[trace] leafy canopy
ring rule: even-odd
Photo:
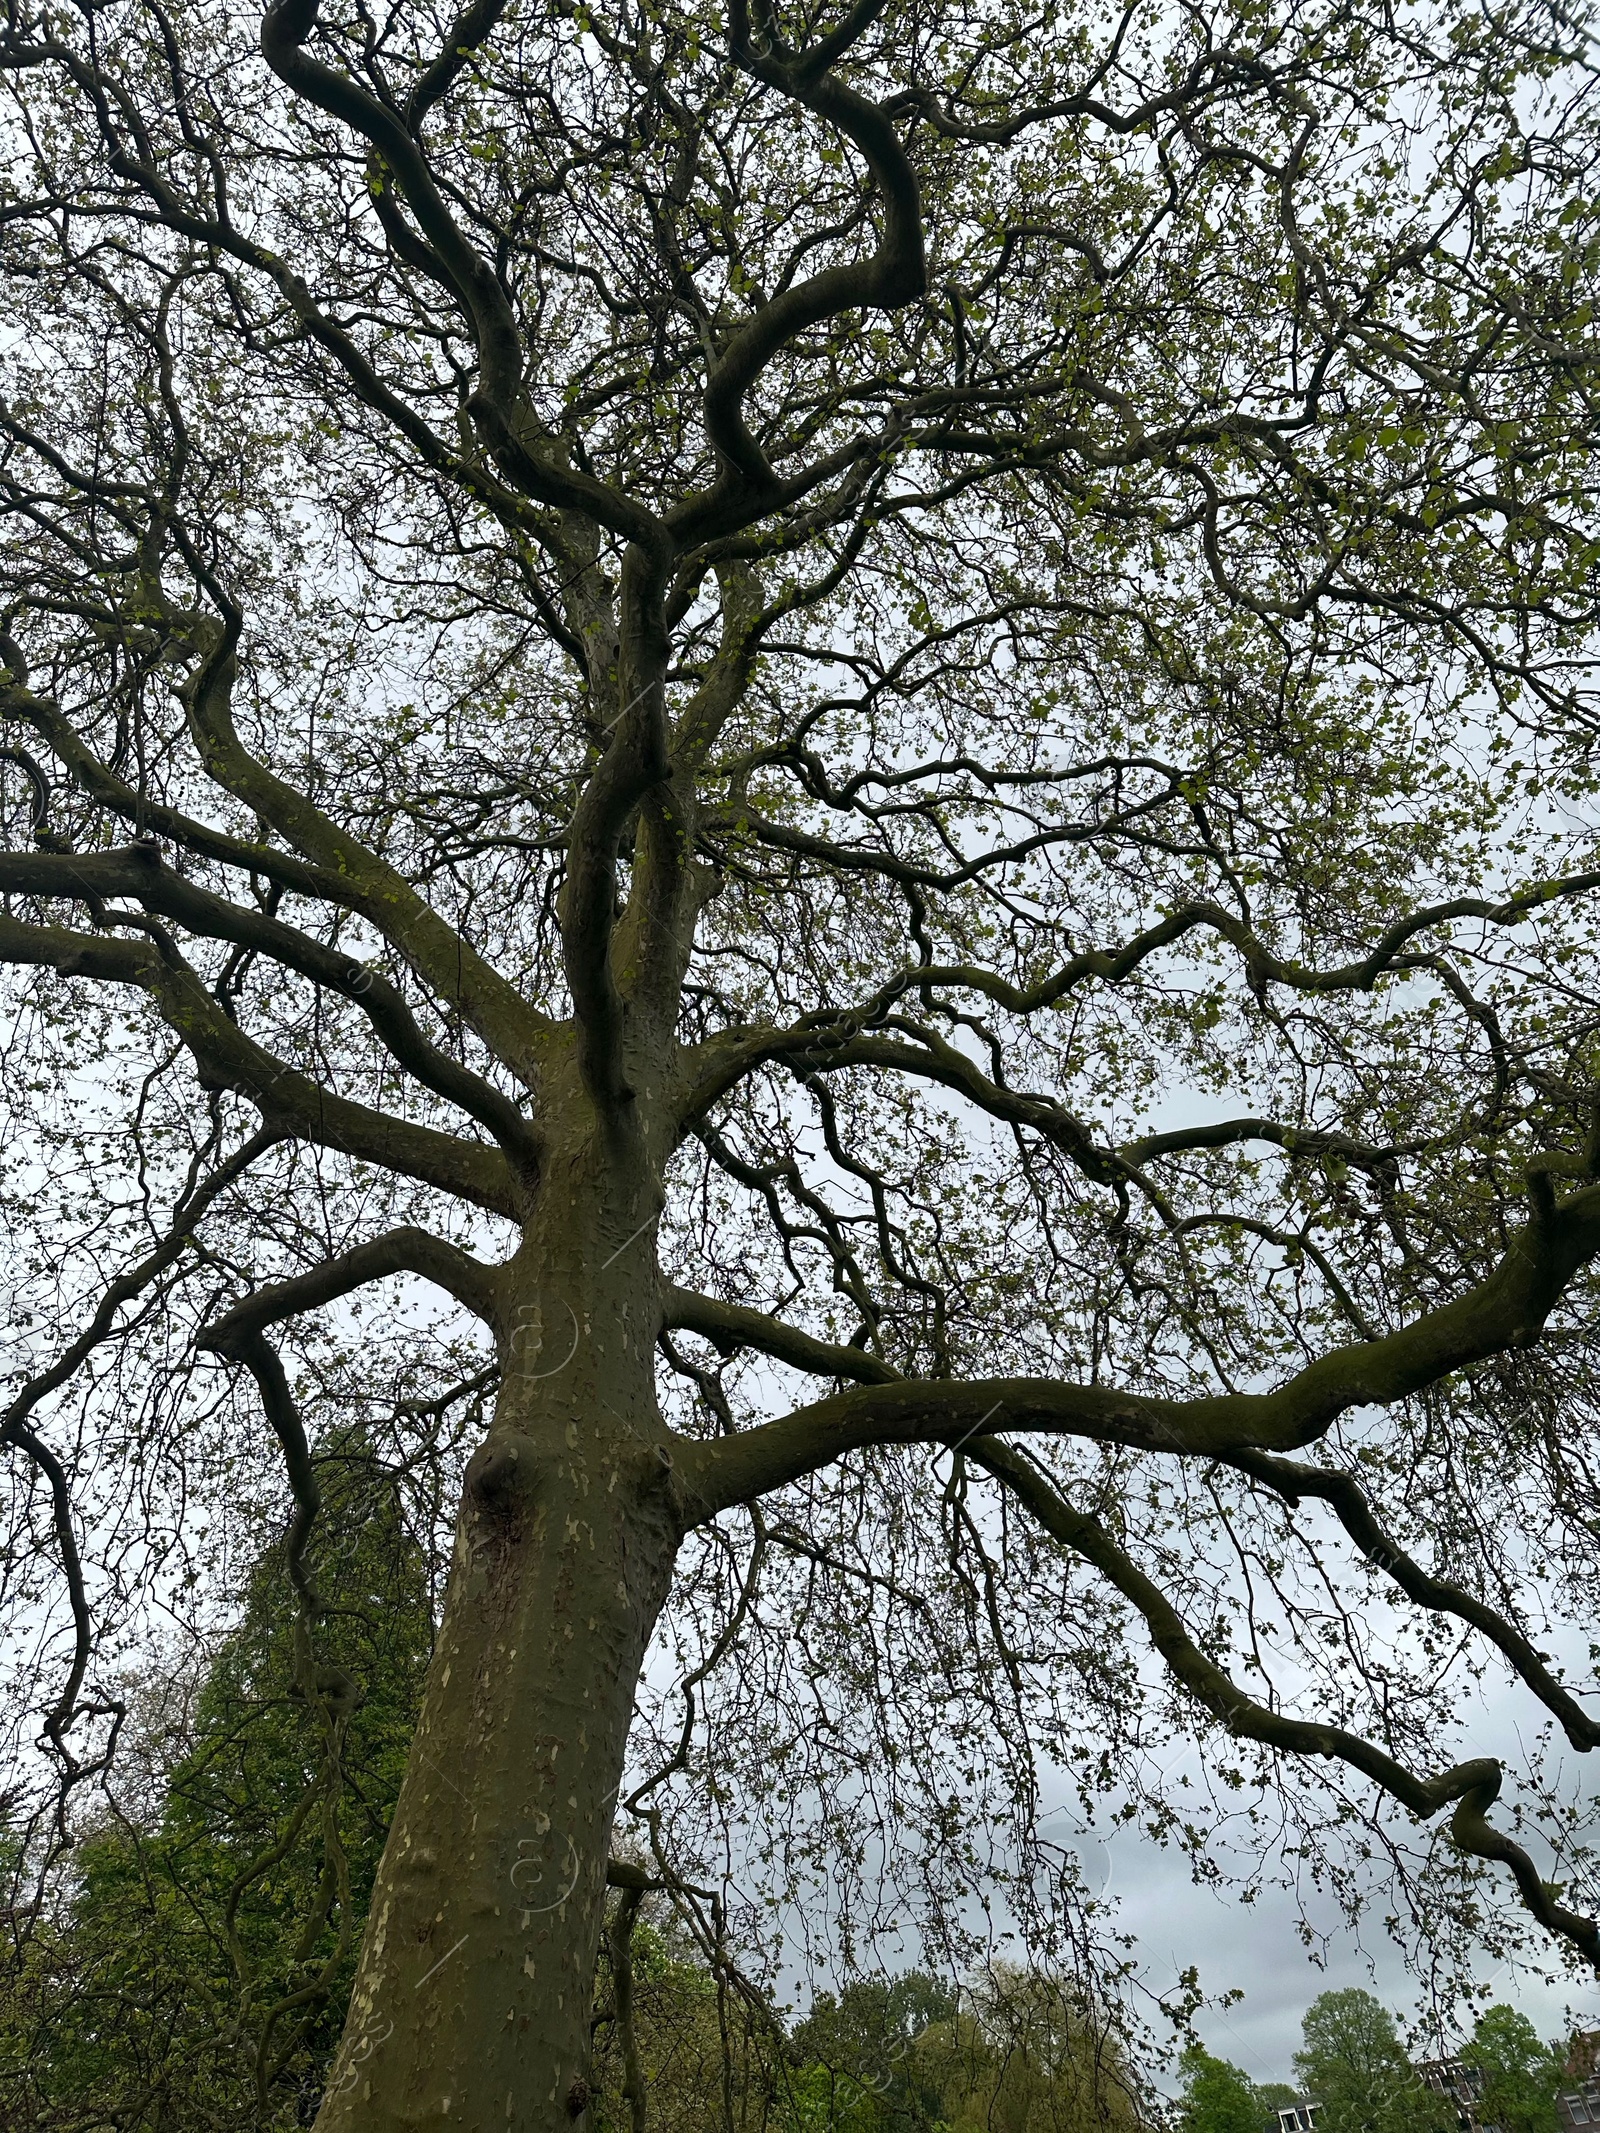
[[[1306,2093],[1321,2104],[1319,2123],[1333,2133],[1451,2133],[1457,2122],[1454,2107],[1421,2080],[1406,2053],[1391,2015],[1374,1996],[1357,1987],[1321,1994],[1302,2019],[1302,2045],[1295,2055],[1295,2069]]]
[[[12,326],[0,350],[0,958],[6,969],[4,1212],[18,1270],[4,1442],[18,1503],[1,1561],[24,1922],[80,1826],[123,1809],[121,1656],[175,1612],[198,1642],[251,1519],[285,1520],[304,1629],[295,1674],[342,1769],[338,1626],[310,1582],[320,1444],[354,1413],[397,1471],[432,1593],[447,1583],[463,1473],[492,1412],[646,1454],[682,1535],[618,1790],[657,1866],[757,1937],[789,1903],[868,1954],[912,1928],[961,1959],[988,1944],[976,1886],[1062,1976],[1120,1953],[1044,1807],[1129,1817],[1215,1876],[1283,1838],[1354,1912],[1398,1859],[1396,1925],[1449,1956],[1517,1941],[1516,1903],[1578,1961],[1600,1959],[1600,1893],[1568,1798],[1467,1749],[1452,1721],[1484,1665],[1586,1753],[1600,1733],[1556,1652],[1594,1614],[1595,1274],[1600,1245],[1595,799],[1600,124],[1588,20],[1541,1],[1224,0],[1106,10],[927,0],[826,11],[478,1],[466,12],[69,0],[0,22],[0,257]],[[578,1371],[629,1369],[628,1421],[556,1412],[568,1311]],[[356,1902],[337,1875],[303,1923],[347,1946]],[[1561,1895],[1508,1833],[1517,1809],[1556,1847]]]
[[[1183,2090],[1179,2106],[1179,2121],[1184,2133],[1264,2133],[1270,2122],[1271,2108],[1258,2087],[1240,2068],[1209,2053],[1196,2042],[1187,2047],[1180,2062]]]
[[[1460,2055],[1465,2064],[1482,2070],[1483,2082],[1478,2117],[1511,2133],[1556,2133],[1559,2122],[1554,2100],[1562,2079],[1564,2056],[1558,2048],[1541,2042],[1528,2019],[1506,2005],[1493,2005],[1477,2017],[1471,2039]]]

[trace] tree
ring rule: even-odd
[[[77,1849],[70,1900],[34,1961],[55,1974],[35,1978],[35,2021],[5,2049],[0,2090],[9,2127],[80,2123],[90,2110],[120,2127],[194,2133],[242,2124],[304,2124],[296,2105],[317,2094],[338,2038],[360,1928],[415,1723],[433,1628],[420,1552],[398,1516],[394,1488],[366,1445],[349,1434],[326,1447],[318,1555],[328,1609],[320,1655],[325,1681],[337,1671],[350,1686],[340,1714],[337,1781],[331,1788],[318,1726],[296,1682],[297,1617],[275,1543],[250,1575],[242,1618],[222,1643],[172,1744],[152,1744],[169,1771],[159,1812],[146,1827],[111,1821]]]
[[[1455,2109],[1422,2081],[1411,2065],[1389,2013],[1371,1994],[1357,1988],[1322,1993],[1303,2017],[1301,2050],[1295,2054],[1295,2070],[1305,2089],[1321,2106],[1319,2122],[1333,2133],[1450,2133],[1456,2122]]]
[[[1445,1750],[1455,1685],[1491,1662],[1586,1752],[1597,1726],[1548,1655],[1542,1609],[1592,1619],[1593,1299],[1600,1230],[1594,946],[1596,96],[1584,21],[1553,5],[1229,0],[1100,16],[926,0],[808,9],[416,0],[318,11],[317,0],[14,0],[0,30],[10,122],[0,245],[10,300],[0,458],[8,1222],[20,1270],[6,1443],[19,1486],[3,1564],[16,1620],[17,1936],[44,1918],[87,1801],[121,1799],[119,1652],[221,1580],[238,1519],[281,1515],[302,1699],[332,1744],[346,1708],[314,1542],[333,1425],[379,1425],[448,1590],[319,2127],[570,2126],[590,2109],[596,1952],[650,1892],[672,1901],[726,1995],[736,1934],[824,1881],[843,1959],[907,1930],[970,1960],[976,1887],[1065,1969],[1102,1915],[1039,1819],[1041,1770],[1142,1817],[1211,1873],[1229,1819],[1264,1815],[1355,1904],[1374,1860],[1430,1942],[1514,1933],[1507,1895],[1579,1962],[1600,1955],[1584,1856],[1536,1769],[1522,1804],[1561,1855],[1562,1895],[1493,1812],[1505,1772]],[[1194,1736],[1213,1796],[1164,1787],[1159,1742]]]
[[[1138,2078],[1116,2026],[1085,1983],[997,1965],[966,1998],[968,2004],[921,2030],[911,2057],[913,2072],[901,2120],[950,2128],[953,2133],[1090,2133],[1090,2129],[1131,2129],[1148,2121],[1141,2107]]]
[[[1270,2114],[1255,2083],[1236,2066],[1216,2058],[1197,2043],[1187,2047],[1179,2064],[1185,2086],[1179,2109],[1179,2122],[1185,2133],[1264,2133]]]
[[[820,1992],[790,2040],[799,2069],[798,2090],[810,2109],[800,2115],[823,2117],[831,2126],[860,2120],[875,2128],[928,2128],[948,2119],[941,2085],[934,2079],[927,2048],[917,2049],[930,2030],[941,2030],[958,2020],[958,1996],[937,1979],[913,1971],[890,1978],[851,1979],[839,1992]]]
[[[592,2067],[593,2098],[590,2106],[596,2125],[626,2133],[646,2124],[662,2133],[724,2133],[729,2121],[751,2133],[793,2117],[793,2084],[787,2064],[788,2040],[780,2013],[770,2003],[730,1993],[659,1896],[641,1895],[639,1912],[613,1920],[602,1955],[594,2018],[596,2046]]]
[[[1562,2062],[1557,2052],[1541,2042],[1528,2019],[1506,2005],[1492,2005],[1475,2022],[1472,2037],[1460,2056],[1467,2065],[1483,2069],[1483,2083],[1477,2116],[1486,2124],[1498,2126],[1502,2133],[1556,2133],[1558,2122],[1554,2099],[1561,2084]]]
[[[775,2088],[779,2120],[810,2133],[1085,2133],[1087,2129],[1141,2125],[1137,2078],[1124,2043],[1084,1980],[1067,1981],[1000,1965],[958,1993],[925,1973],[853,1980],[839,1992],[820,1993],[789,2041],[790,2075]]]
[[[785,2087],[784,2112],[798,2125],[841,2133],[888,2133],[892,2127],[929,2128],[941,2119],[939,2086],[929,2076],[916,2047],[931,2023],[948,2023],[955,2015],[954,1997],[934,1980],[912,1973],[895,1979],[860,1978],[818,1994],[790,2040],[794,2066]]]

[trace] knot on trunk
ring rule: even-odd
[[[315,1677],[316,1694],[334,1717],[349,1716],[365,1701],[365,1692],[361,1683],[343,1669],[336,1666],[318,1668]]]
[[[484,1522],[503,1538],[515,1538],[536,1498],[541,1461],[538,1449],[530,1438],[514,1432],[489,1438],[472,1456],[466,1469],[466,1496]]]
[[[580,2076],[573,2081],[566,2098],[566,2109],[569,2116],[575,2119],[582,2115],[587,2108],[590,2096],[589,2083]]]

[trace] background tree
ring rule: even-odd
[[[934,2127],[949,2116],[926,2038],[931,2030],[942,2036],[959,2015],[959,1995],[939,1980],[913,1971],[890,1978],[854,1978],[838,1992],[821,1991],[792,2033],[791,2048],[797,2067],[794,2106],[805,2117],[820,2115],[832,2125],[859,2122],[871,2128]]]
[[[1178,2120],[1185,2133],[1264,2133],[1272,2115],[1255,2083],[1237,2066],[1213,2056],[1197,2043],[1186,2048],[1180,2062],[1183,2090],[1178,2109]]]
[[[1541,2042],[1528,2019],[1508,2006],[1495,2004],[1484,2011],[1475,2022],[1472,2037],[1460,2055],[1466,2064],[1482,2068],[1484,2080],[1478,2116],[1484,2123],[1498,2125],[1504,2133],[1555,2133],[1559,2123],[1554,2100],[1561,2083],[1563,2054]]]
[[[1594,1616],[1593,1266],[1600,1247],[1594,804],[1596,90],[1588,23],[1557,7],[1244,0],[1090,15],[930,0],[808,8],[278,3],[15,0],[0,29],[8,121],[0,252],[11,304],[0,427],[8,1221],[19,1269],[5,1435],[19,1940],[47,1911],[76,1831],[123,1803],[121,1655],[167,1617],[198,1642],[251,1517],[283,1518],[296,1680],[333,1799],[351,1704],[315,1543],[331,1431],[371,1427],[424,1549],[440,1626],[319,2127],[568,2126],[590,2109],[596,1953],[659,1883],[726,1997],[733,1948],[829,1922],[830,1959],[860,1969],[917,1936],[954,1975],[1016,1931],[1055,1976],[1103,1954],[1103,1922],[1040,1790],[1136,1817],[1220,1874],[1230,1831],[1316,1861],[1353,1908],[1369,1865],[1438,1954],[1517,1935],[1509,1898],[1577,1961],[1600,1955],[1594,1884],[1570,1790],[1535,1760],[1496,1819],[1505,1771],[1448,1747],[1457,1690],[1493,1666],[1581,1753],[1598,1737],[1553,1625]],[[306,1925],[353,1937],[341,1884]]]
[[[145,1820],[112,1819],[88,1835],[75,1852],[70,1896],[3,1999],[11,2017],[0,2081],[0,2113],[17,2130],[91,2123],[189,2133],[235,2126],[308,2124],[343,2020],[360,1928],[415,1724],[433,1628],[420,1550],[398,1517],[393,1487],[365,1444],[350,1432],[332,1438],[319,1462],[323,1501],[316,1555],[327,1603],[318,1661],[325,1688],[340,1695],[336,1769],[296,1678],[297,1617],[277,1544],[264,1554],[250,1579],[243,1614],[200,1684],[191,1709],[172,1708],[169,1689],[148,1718],[150,1760],[166,1774],[157,1812]]]
[[[962,1995],[962,2005],[920,2030],[909,2058],[913,2073],[902,2095],[902,2114],[961,2133],[1088,2133],[1091,2128],[1131,2128],[1148,2123],[1139,2075],[1115,2026],[1088,1983],[998,1966]]]
[[[798,2113],[788,2039],[780,2010],[712,1970],[680,1921],[660,1896],[640,1891],[637,1909],[625,1897],[604,1941],[595,2001],[591,2110],[597,2124],[620,2133],[635,2133],[644,2123],[663,2133],[725,2133],[730,2123],[746,2133],[791,2123]]]
[[[1448,2133],[1457,2123],[1455,2107],[1426,2085],[1414,2070],[1387,2009],[1369,1993],[1355,1988],[1321,1994],[1302,2019],[1302,2047],[1295,2055],[1295,2071],[1305,2091],[1321,2105],[1319,2123],[1334,2133],[1432,2133]]]

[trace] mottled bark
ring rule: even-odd
[[[568,2128],[585,2113],[590,2009],[611,1826],[641,1662],[670,1579],[679,1534],[672,1463],[655,1401],[651,1365],[656,1293],[649,1213],[576,1166],[545,1195],[543,1218],[514,1263],[515,1291],[507,1300],[506,1377],[493,1428],[469,1465],[446,1609],[413,1751],[380,1871],[343,2042],[317,2123],[320,2133],[383,2133],[399,2127]]]

